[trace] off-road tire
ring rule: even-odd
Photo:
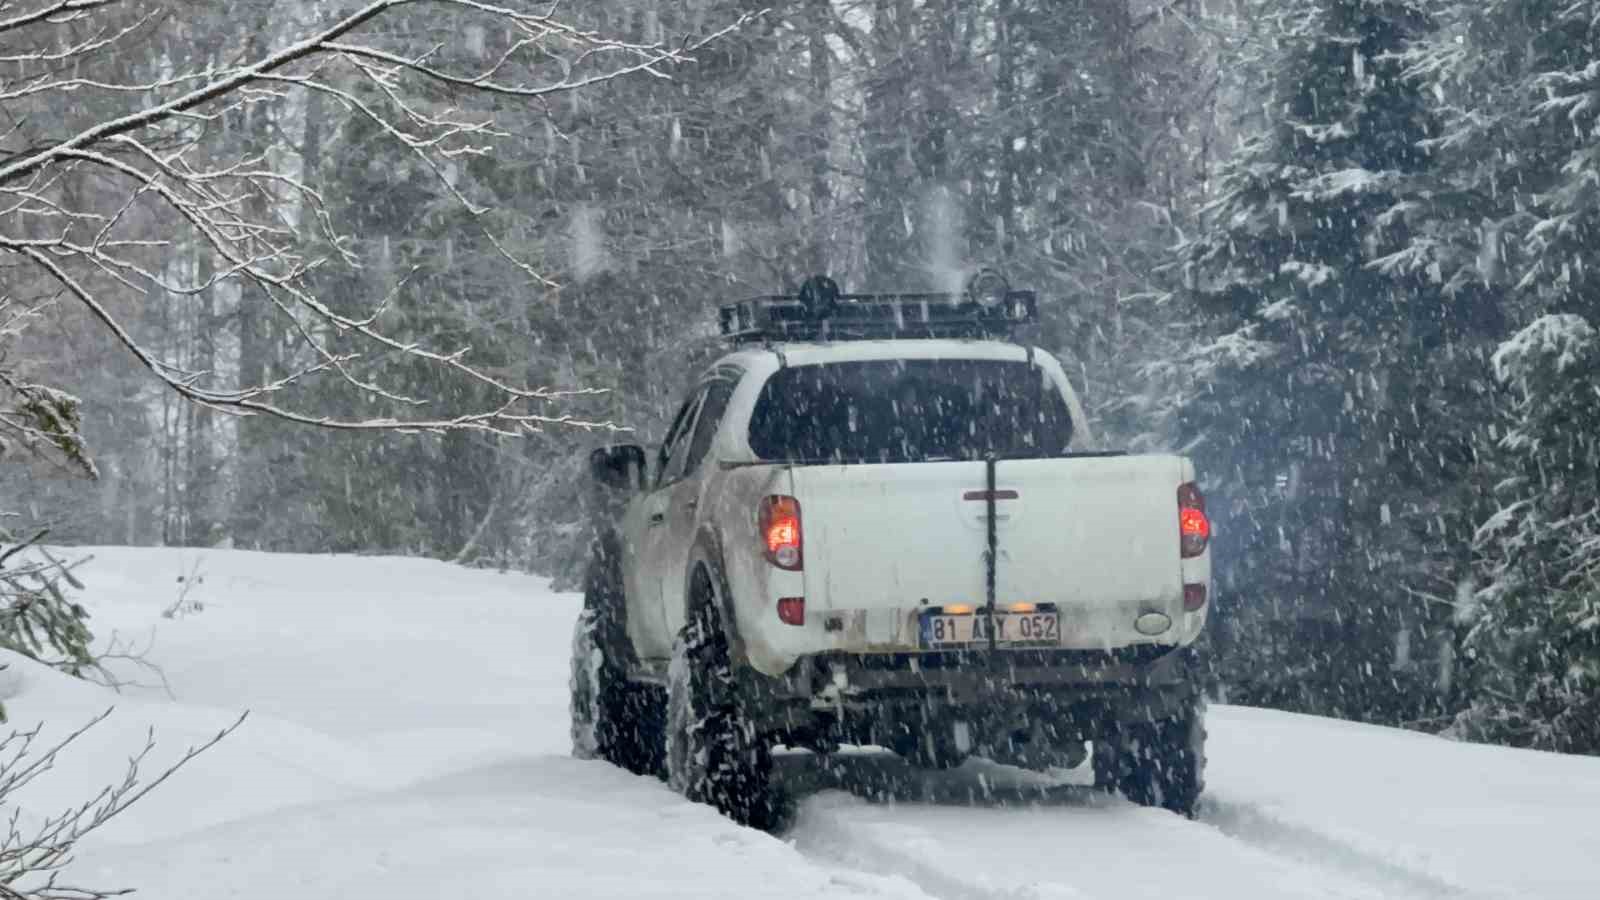
[[[1197,697],[1177,716],[1152,722],[1124,723],[1113,733],[1094,743],[1093,760],[1096,784],[1104,789],[1118,791],[1130,801],[1145,806],[1164,808],[1190,818],[1195,818],[1204,784],[1205,752],[1204,699]]]
[[[667,742],[667,765],[669,785],[688,799],[709,804],[739,824],[765,829],[777,823],[779,805],[772,784],[771,744],[759,734],[745,712],[733,672],[728,639],[710,572],[700,565],[693,574],[687,621],[675,641],[668,677]]]
[[[585,577],[584,604],[574,630],[569,687],[573,755],[578,758],[604,760],[638,774],[659,774],[663,767],[664,751],[660,705],[647,686],[630,684],[627,675],[633,656],[625,625],[626,608],[617,561],[618,540],[612,533],[596,539]]]

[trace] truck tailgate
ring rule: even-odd
[[[1002,608],[1014,603],[1055,604],[1061,615],[1062,647],[1093,648],[1151,642],[1133,627],[1140,614],[1159,612],[1176,620],[1184,614],[1176,494],[1185,472],[1182,457],[1166,455],[1001,460],[996,465],[996,603]],[[983,462],[929,462],[901,464],[797,467],[791,473],[794,494],[801,502],[806,546],[805,583],[807,606],[815,610],[910,610],[921,606],[982,605],[987,601],[987,464]]]

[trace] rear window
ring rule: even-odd
[[[788,367],[775,372],[764,386],[752,415],[749,442],[760,459],[852,463],[979,460],[991,453],[1005,458],[1056,456],[1068,451],[1073,425],[1061,394],[1038,368],[1022,362],[979,360],[887,360]]]

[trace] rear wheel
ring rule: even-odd
[[[657,774],[662,767],[662,720],[647,686],[632,686],[626,677],[632,654],[625,627],[625,605],[614,553],[617,544],[613,535],[597,539],[586,574],[583,609],[575,626],[571,657],[570,707],[573,756],[585,759],[602,759],[639,774]]]
[[[772,763],[770,747],[744,709],[734,677],[726,632],[709,571],[698,566],[692,579],[688,618],[677,638],[669,670],[667,726],[667,765],[670,785],[690,800],[707,803],[738,823],[766,829],[776,822],[778,806],[772,783]]]
[[[1129,800],[1140,805],[1163,808],[1194,819],[1203,787],[1205,727],[1203,698],[1196,698],[1177,716],[1146,723],[1122,723],[1115,734],[1094,743],[1093,760],[1097,786],[1119,791]]]

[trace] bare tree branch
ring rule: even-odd
[[[141,773],[155,747],[154,732],[148,734],[143,749],[131,757],[121,779],[105,786],[76,806],[46,818],[24,833],[16,797],[19,790],[53,768],[60,755],[113,713],[108,709],[53,744],[40,750],[36,745],[43,725],[24,732],[14,731],[0,741],[0,807],[11,806],[12,812],[4,837],[0,839],[0,898],[22,898],[26,900],[95,900],[125,894],[130,891],[91,889],[61,884],[59,878],[80,841],[133,806],[199,756],[236,731],[248,717],[246,713],[202,743],[189,747],[184,754],[146,782]]]
[[[0,19],[0,33],[96,20],[86,29],[8,49],[0,79],[0,113],[13,123],[0,152],[0,257],[11,255],[54,283],[163,385],[191,403],[236,415],[262,415],[318,427],[357,431],[478,431],[511,436],[548,426],[614,428],[550,408],[550,404],[598,392],[577,388],[523,387],[473,361],[468,347],[434,348],[386,332],[381,318],[406,277],[363,313],[348,313],[319,295],[312,276],[330,265],[359,268],[361,261],[320,191],[273,155],[257,151],[196,164],[219,125],[302,93],[329,97],[417,160],[446,200],[463,212],[476,237],[538,290],[559,287],[501,237],[490,208],[457,182],[458,161],[488,155],[505,135],[489,117],[472,117],[428,98],[442,90],[537,100],[633,75],[670,78],[669,66],[692,61],[694,53],[744,24],[744,19],[677,47],[618,39],[560,21],[555,6],[536,12],[475,0],[377,0],[278,49],[241,54],[226,65],[184,68],[125,82],[75,70],[74,61],[117,44],[163,20],[159,9],[113,0],[59,0]],[[223,388],[226,373],[191,371],[142,345],[109,301],[113,293],[148,301],[198,295],[235,286],[279,318],[300,349],[300,361],[270,379]],[[440,62],[439,45],[411,54],[389,46],[370,30],[384,17],[406,7],[451,10],[505,27],[508,46],[468,73]],[[390,388],[361,372],[371,361],[397,355],[414,359],[476,386],[481,408],[424,412],[439,403]],[[116,98],[126,111],[46,139],[26,113],[51,96],[88,93]],[[290,389],[317,377],[333,377],[380,404],[382,413],[364,417],[323,415],[288,400]],[[203,248],[213,262],[201,273],[174,272],[166,257],[182,246]],[[99,205],[86,203],[75,185],[90,178],[99,188]],[[151,222],[168,222],[168,234],[152,236]],[[106,189],[121,191],[115,204],[105,205]],[[0,433],[19,424],[0,417]],[[97,19],[119,6],[121,18]]]
[[[52,24],[64,24],[92,10],[121,3],[123,0],[58,0],[58,2],[39,7],[31,11],[6,20],[0,20],[0,34],[45,22]]]

